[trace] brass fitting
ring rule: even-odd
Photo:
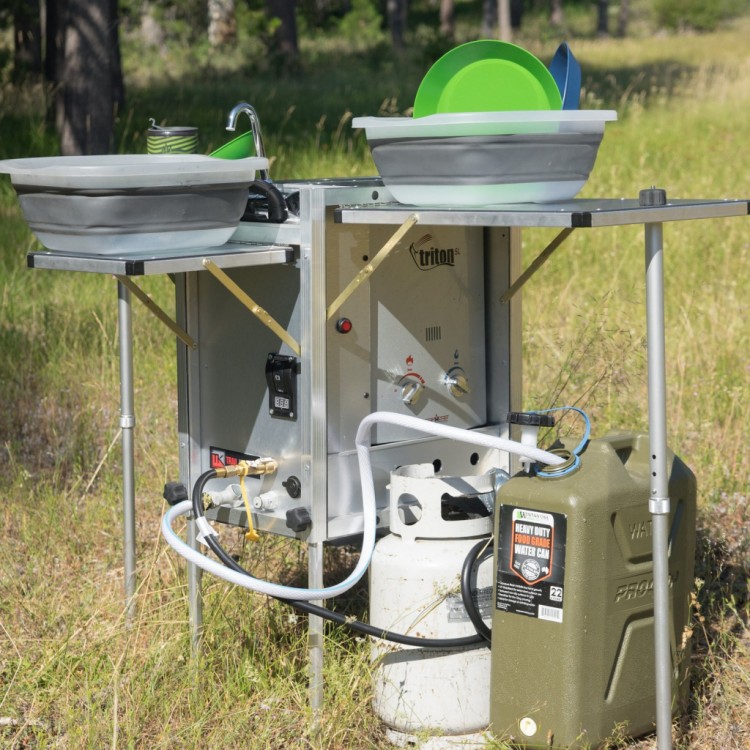
[[[216,476],[221,478],[239,476],[260,476],[275,473],[278,469],[278,464],[275,459],[268,457],[263,457],[249,461],[241,461],[235,465],[216,468]]]

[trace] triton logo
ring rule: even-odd
[[[418,240],[410,245],[409,250],[411,256],[415,264],[419,270],[426,271],[431,270],[440,266],[455,266],[455,257],[460,254],[459,248],[440,248],[432,245],[433,237],[429,233],[424,235]]]

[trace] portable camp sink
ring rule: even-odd
[[[437,433],[444,425],[464,430],[478,441],[511,435],[507,414],[519,410],[521,399],[520,288],[569,235],[605,227],[642,225],[644,233],[648,372],[648,434],[641,515],[652,521],[656,731],[660,750],[671,748],[672,688],[669,561],[670,503],[666,411],[663,254],[663,226],[669,222],[747,216],[748,200],[670,200],[662,190],[650,188],[631,198],[451,208],[397,204],[379,179],[287,181],[276,185],[294,209],[282,224],[243,221],[226,244],[176,254],[33,252],[27,256],[30,268],[116,275],[119,317],[126,601],[131,615],[136,601],[133,440],[135,428],[131,311],[133,296],[145,303],[178,336],[178,406],[180,481],[189,490],[206,470],[268,455],[274,459],[276,474],[254,478],[252,519],[240,504],[220,504],[205,514],[212,520],[297,538],[308,547],[310,589],[323,588],[323,544],[359,541],[364,525],[355,440],[359,425],[373,413],[389,412],[399,418],[373,424],[370,449],[379,535],[389,530],[387,487],[396,466],[432,464],[446,474],[461,478],[491,464],[510,473],[518,464],[489,446],[462,447]],[[138,288],[138,276],[172,274],[176,291],[176,321],[169,318]],[[323,620],[309,616],[310,698],[314,709],[322,707]],[[532,226],[558,232],[527,270],[521,270],[521,233]],[[198,646],[202,624],[201,571],[189,562],[189,604],[193,643]],[[414,415],[435,426],[434,436],[418,435],[402,425]],[[198,549],[198,538],[208,530],[194,519],[188,523],[188,546]],[[535,718],[520,718],[521,740],[537,731]],[[545,546],[539,518],[527,537]],[[399,482],[422,481],[414,472]],[[526,559],[529,580],[538,573]]]

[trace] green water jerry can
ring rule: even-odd
[[[653,731],[655,722],[655,691],[652,546],[651,517],[647,506],[650,490],[648,435],[618,432],[590,442],[582,454],[580,468],[567,476],[550,478],[518,474],[500,488],[495,504],[495,572],[491,667],[490,716],[492,733],[498,738],[526,748],[595,748],[613,734],[635,736]],[[696,485],[694,474],[671,452],[668,461],[671,506],[669,564],[671,598],[674,711],[681,710],[687,698],[690,645],[687,633],[695,554]]]

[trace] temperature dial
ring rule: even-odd
[[[421,397],[424,391],[424,385],[421,381],[414,379],[408,378],[401,381],[400,398],[405,404],[413,406],[417,404]]]
[[[459,399],[469,394],[470,390],[468,378],[464,370],[459,367],[454,367],[446,373],[444,381],[451,395],[455,398]]]

